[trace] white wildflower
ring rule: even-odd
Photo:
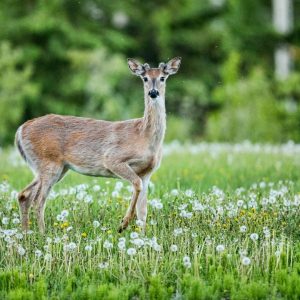
[[[85,251],[89,252],[92,251],[92,246],[90,245],[86,245],[85,247]]]
[[[107,240],[105,240],[103,246],[104,248],[108,249],[112,249],[113,247],[113,243],[112,243]]]
[[[224,251],[225,250],[225,246],[222,244],[220,244],[216,246],[216,251],[220,253]]]
[[[100,226],[100,222],[96,220],[94,221],[93,222],[93,226],[94,228],[98,228]]]
[[[259,237],[257,233],[253,233],[250,235],[250,239],[254,241],[257,241]]]
[[[22,246],[18,246],[17,250],[19,255],[21,255],[21,256],[25,255],[26,251]]]
[[[243,226],[240,226],[240,232],[243,233],[247,231],[247,227],[245,225],[241,225]]]
[[[178,246],[174,244],[173,243],[170,247],[170,250],[173,252],[177,252],[178,250]]]
[[[134,256],[136,253],[136,249],[134,248],[128,248],[127,250],[127,254],[130,256]]]
[[[101,269],[107,269],[109,267],[109,263],[107,262],[102,262],[97,266]]]
[[[131,232],[130,234],[130,238],[133,239],[139,238],[137,237],[139,236],[137,232]]]
[[[252,260],[248,257],[244,256],[242,259],[242,264],[246,266],[249,265],[250,265],[251,261]]]

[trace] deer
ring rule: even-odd
[[[127,228],[131,220],[136,216],[142,223],[145,229],[147,214],[147,199],[148,185],[153,172],[159,168],[162,157],[162,149],[166,128],[165,89],[168,76],[177,73],[181,62],[181,57],[176,57],[165,63],[160,63],[158,68],[151,68],[147,62],[143,64],[132,58],[127,59],[129,68],[133,74],[140,77],[143,81],[144,93],[144,117],[120,121],[108,121],[74,116],[50,114],[27,121],[18,128],[15,137],[15,144],[23,158],[28,164],[34,175],[34,180],[18,194],[18,201],[20,209],[22,228],[25,232],[29,230],[29,214],[31,206],[35,207],[38,227],[41,234],[45,232],[44,214],[46,199],[53,185],[62,179],[69,169],[85,175],[102,177],[119,178],[127,181],[133,186],[133,191],[129,206],[117,232],[121,232]]]

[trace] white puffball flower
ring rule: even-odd
[[[216,251],[220,253],[224,251],[225,250],[225,246],[222,244],[220,244],[216,246]]]
[[[113,244],[107,240],[105,240],[103,246],[104,248],[109,249],[113,248]]]
[[[173,243],[170,247],[170,250],[173,252],[177,252],[178,250],[178,246],[174,244]]]
[[[85,247],[85,251],[89,251],[88,252],[92,251],[92,246],[90,245],[86,245]]]
[[[145,243],[144,240],[143,240],[139,238],[133,240],[133,244],[137,246],[139,248],[143,246],[144,246]]]
[[[97,266],[101,269],[107,269],[109,265],[109,263],[107,262],[102,262]]]
[[[69,213],[68,210],[64,210],[61,212],[61,216],[65,218],[68,217]]]
[[[251,261],[252,260],[248,257],[244,256],[242,259],[242,264],[246,266],[249,265],[250,265]]]
[[[52,255],[50,253],[46,253],[48,254],[45,254],[44,259],[46,261],[51,261],[52,259]]]
[[[137,252],[135,248],[128,248],[127,250],[127,254],[130,256],[134,256],[136,253]]]
[[[14,218],[12,221],[13,224],[19,224],[20,223],[20,219],[18,218]]]
[[[257,233],[253,233],[250,235],[250,239],[254,241],[257,241],[259,236],[258,235]]]
[[[183,264],[185,268],[191,268],[191,264],[189,256],[184,256],[183,259]]]
[[[137,237],[139,236],[137,232],[131,232],[130,234],[130,238],[133,239],[139,238]]]
[[[100,226],[100,222],[96,220],[94,221],[93,222],[93,226],[94,228],[98,228]]]
[[[172,196],[178,196],[179,195],[179,191],[176,189],[172,189],[170,193]]]
[[[153,249],[158,252],[161,251],[161,247],[162,249],[161,245],[160,245],[156,243],[153,244]]]
[[[126,246],[125,241],[119,241],[118,244],[119,251],[120,249],[122,251],[126,249]]]
[[[143,221],[138,219],[137,221],[136,219],[136,225],[139,227],[143,227],[144,226],[144,222]]]
[[[70,244],[65,245],[64,250],[68,251],[72,251],[76,249],[77,246],[76,243],[72,242],[68,243]]]
[[[9,218],[7,217],[3,217],[2,219],[2,223],[3,225],[7,225],[9,222]]]
[[[237,202],[237,206],[240,207],[242,207],[244,203],[244,201],[242,200],[238,200]]]
[[[96,191],[100,191],[101,187],[99,185],[95,185],[94,187],[93,185],[93,191],[98,192]]]
[[[19,246],[17,250],[19,255],[21,255],[21,256],[25,255],[26,251],[22,246]]]
[[[35,252],[35,256],[38,258],[42,256],[42,251],[38,249],[36,249]]]
[[[240,226],[240,232],[243,233],[247,231],[247,227],[245,225],[241,225],[243,226]]]

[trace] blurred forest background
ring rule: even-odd
[[[113,120],[141,117],[144,108],[142,82],[131,74],[127,66],[127,57],[134,57],[155,66],[160,62],[176,56],[182,56],[182,66],[177,76],[169,78],[166,103],[168,114],[167,140],[197,140],[238,142],[246,139],[256,142],[284,142],[290,140],[300,142],[300,20],[300,0],[293,1],[293,29],[285,33],[280,33],[274,29],[272,18],[272,0],[163,0],[147,1],[129,0],[125,1],[93,0],[0,0],[0,146],[11,144],[17,127],[26,120],[49,113],[67,114]],[[274,67],[274,50],[281,44],[288,44],[293,62],[292,72],[283,79],[276,79]]]

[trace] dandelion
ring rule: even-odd
[[[176,189],[172,189],[170,193],[172,196],[178,196],[179,195],[179,191]]]
[[[96,220],[94,221],[93,222],[93,226],[94,228],[98,228],[100,226],[100,222]]]
[[[173,243],[170,247],[171,252],[177,252],[178,250],[178,246],[174,244]]]
[[[67,218],[69,214],[68,210],[63,210],[60,215],[64,218]]]
[[[139,238],[137,237],[139,236],[137,232],[131,232],[130,234],[130,238],[133,239]]]
[[[183,234],[181,233],[183,233],[183,229],[181,228],[176,228],[176,230],[175,228],[173,232],[175,237],[176,236]]]
[[[250,235],[250,239],[253,241],[257,241],[259,237],[257,233],[253,233]]]
[[[153,246],[152,246],[155,251],[160,252],[162,247],[160,247],[162,246],[156,243],[153,243]]]
[[[22,233],[18,233],[14,236],[19,240],[23,239],[23,234]]]
[[[194,194],[193,190],[189,189],[185,191],[185,196],[190,197],[192,197]]]
[[[117,191],[113,191],[112,193],[112,197],[115,198],[119,197],[119,192]]]
[[[103,246],[104,248],[108,249],[112,249],[113,247],[113,243],[109,242],[111,241],[105,240]]]
[[[240,232],[243,233],[247,231],[247,227],[245,225],[241,225],[243,226],[240,226]]]
[[[7,217],[3,217],[2,219],[2,223],[3,225],[7,225],[9,222],[9,218]]]
[[[77,246],[76,243],[72,242],[70,242],[70,243],[64,246],[64,250],[67,251],[71,251],[75,250]]]
[[[155,226],[153,225],[157,225],[157,221],[152,219],[150,221],[150,225]]]
[[[225,246],[222,244],[220,244],[216,246],[216,251],[220,253],[224,251],[225,250]]]
[[[281,251],[280,250],[276,250],[278,251],[274,251],[276,252],[274,253],[276,257],[280,257],[281,253]]]
[[[38,249],[36,249],[35,251],[35,255],[38,259],[39,258],[42,256],[42,251]]]
[[[93,197],[90,195],[86,195],[84,199],[84,202],[89,204],[90,203],[94,202],[93,201]]]
[[[89,252],[92,251],[92,246],[90,245],[86,245],[85,247],[85,251]]]
[[[98,185],[94,185],[93,187],[93,191],[96,191],[94,192],[100,191],[101,187]]]
[[[246,266],[249,265],[250,265],[251,261],[252,260],[248,257],[244,256],[242,259],[242,264]]]
[[[54,243],[57,244],[61,242],[61,241],[60,237],[55,237],[54,239]]]
[[[14,223],[15,225],[20,223],[20,220],[18,218],[14,218],[12,221],[13,225]]]
[[[47,253],[46,255],[45,253],[44,260],[50,262],[52,259],[52,255],[50,253]]]
[[[183,259],[183,264],[185,268],[191,268],[191,264],[190,257],[188,256],[184,256]]]
[[[136,225],[139,227],[143,227],[144,226],[144,222],[141,220],[136,220]]]
[[[242,200],[238,200],[237,202],[237,206],[240,207],[242,207],[244,203],[244,201]]]
[[[119,250],[123,251],[127,248],[126,247],[125,241],[120,241],[119,240],[118,245]]]
[[[17,250],[19,255],[22,256],[24,256],[26,252],[26,251],[22,246],[18,246]]]
[[[60,221],[59,222],[64,220],[64,218],[60,213],[59,215],[57,215],[56,219],[58,220],[56,221]]]
[[[133,244],[137,246],[138,248],[142,248],[140,247],[144,246],[145,242],[141,239],[138,238],[133,240]]]
[[[122,183],[124,182],[118,181],[117,181],[115,185],[115,190],[119,190],[118,191],[122,189],[124,184]]]
[[[133,256],[137,254],[135,253],[137,252],[135,248],[129,248],[127,249],[127,253],[129,256]]]
[[[102,262],[97,266],[101,269],[107,269],[109,267],[109,263],[107,262]]]

